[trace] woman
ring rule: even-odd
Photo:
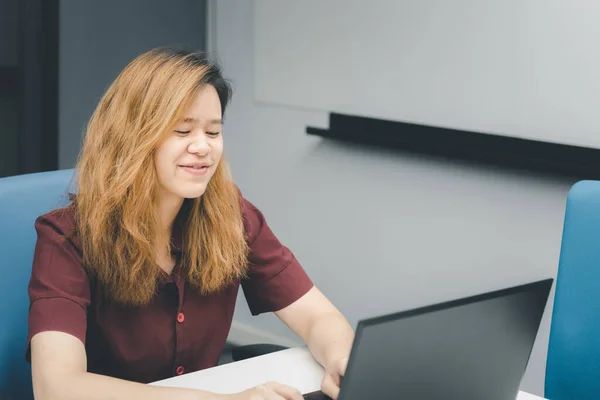
[[[229,330],[239,286],[241,285],[253,315],[272,311],[306,342],[316,360],[326,368],[322,391],[336,399],[354,335],[349,324],[334,306],[317,290],[292,254],[273,234],[260,211],[244,198],[230,178],[223,154],[222,118],[230,96],[230,89],[217,67],[197,54],[163,49],[145,53],[129,64],[109,87],[90,120],[78,164],[78,189],[70,206],[39,217],[35,225],[38,235],[29,290],[30,300],[28,356],[32,364],[35,399],[238,399],[302,399],[297,390],[273,382],[230,396],[200,391],[157,387],[142,384],[216,365]]]

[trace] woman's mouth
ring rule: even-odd
[[[187,164],[179,165],[182,169],[186,171],[186,172],[196,176],[200,176],[204,175],[208,172],[210,165],[206,164],[195,163],[191,164]]]

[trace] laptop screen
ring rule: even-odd
[[[377,399],[473,399],[500,400],[515,399],[538,329],[552,282],[548,280],[525,286],[430,307],[364,321],[359,324],[349,367],[343,383],[340,400]]]

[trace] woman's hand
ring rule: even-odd
[[[325,368],[325,374],[322,381],[321,386],[321,390],[328,396],[335,400],[338,398],[340,390],[342,378],[345,374],[348,362],[348,358],[344,357],[333,361],[330,365]]]
[[[297,389],[275,382],[269,382],[255,387],[234,395],[224,397],[223,400],[303,400],[303,396]]]

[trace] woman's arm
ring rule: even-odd
[[[31,341],[32,374],[35,400],[129,400],[133,399],[156,400],[237,400],[255,399],[257,400],[270,399],[302,400],[302,396],[297,390],[277,383],[267,383],[240,393],[231,395],[221,395],[198,390],[151,386],[86,372],[86,353],[82,342],[73,336],[65,333],[53,331],[47,331],[35,335]]]
[[[36,334],[31,341],[32,375],[35,400],[106,400],[135,399],[160,400],[164,399],[203,400],[222,399],[222,396],[196,390],[158,387],[132,382],[86,372],[87,364],[85,349],[82,342],[73,336],[62,332],[49,331]]]
[[[339,311],[317,288],[313,287],[302,297],[287,307],[274,313],[306,343],[313,356],[326,370],[326,375],[323,382],[323,391],[333,398],[337,398],[342,377],[345,372],[354,337],[354,332],[348,321]]]

